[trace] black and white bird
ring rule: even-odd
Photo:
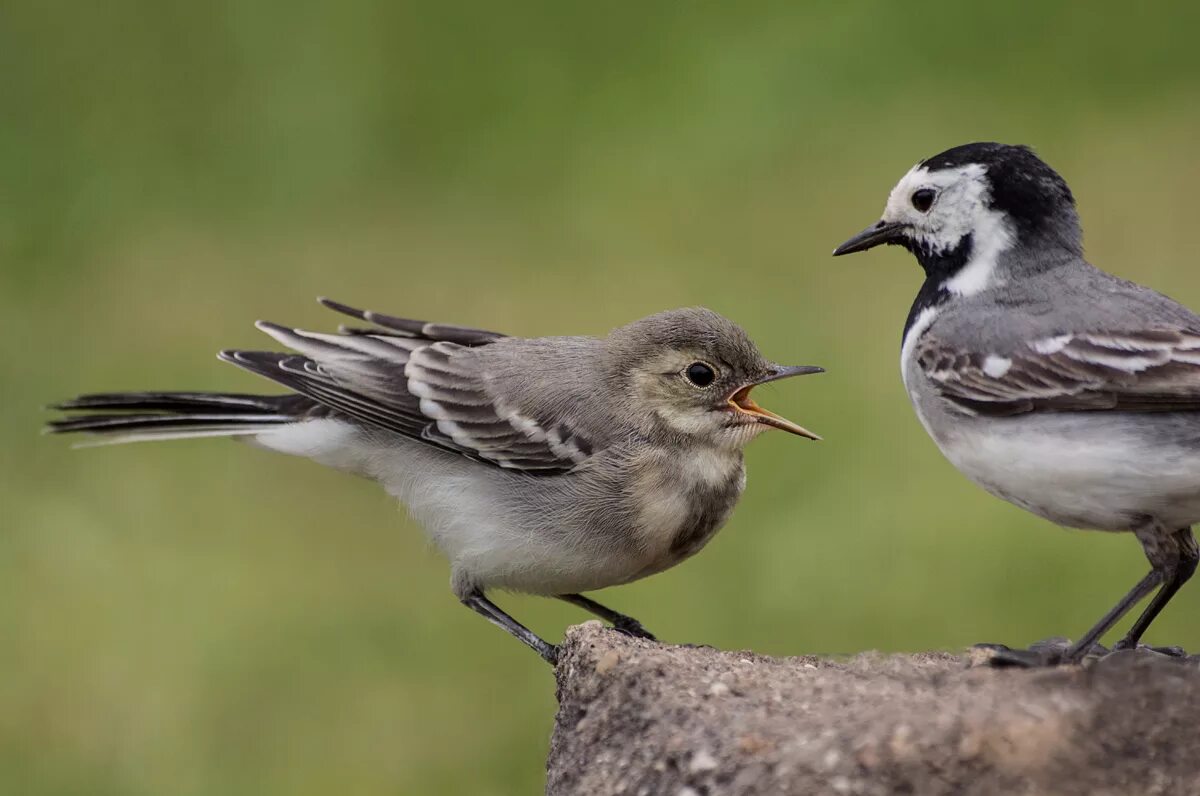
[[[1084,260],[1081,228],[1072,194],[1063,178],[1026,147],[977,142],[950,149],[915,165],[892,190],[881,220],[836,248],[834,256],[863,251],[882,244],[901,245],[914,255],[926,275],[904,327],[901,357],[902,379],[920,421],[946,457],[970,479],[994,495],[1064,527],[1133,532],[1152,568],[1097,624],[1066,650],[1005,656],[1012,663],[1079,662],[1125,613],[1158,587],[1157,593],[1117,646],[1135,648],[1149,626],[1196,569],[1199,551],[1190,526],[1200,520],[1200,317],[1162,294],[1098,270]]]
[[[617,329],[606,337],[517,338],[477,329],[392,317],[322,299],[323,305],[369,324],[328,335],[260,322],[257,327],[294,352],[224,351],[219,357],[293,390],[278,396],[174,392],[111,393],[80,396],[55,408],[80,414],[51,422],[48,431],[97,434],[99,443],[215,436],[241,437],[270,450],[293,454],[376,480],[407,507],[452,564],[451,588],[461,601],[554,663],[558,650],[505,613],[485,595],[495,589],[558,597],[600,616],[627,633],[653,639],[639,622],[585,597],[582,592],[622,584],[665,570],[699,551],[726,521],[745,487],[742,446],[771,426],[814,440],[817,435],[758,406],[749,395],[754,385],[822,370],[813,366],[783,367],[767,361],[739,325],[702,308],[662,312]]]

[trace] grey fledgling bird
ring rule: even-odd
[[[323,305],[372,325],[325,335],[262,322],[257,327],[297,354],[225,350],[219,357],[294,390],[281,396],[154,392],[83,395],[55,408],[89,413],[51,422],[48,431],[101,434],[100,443],[210,436],[240,436],[263,448],[302,456],[376,480],[403,502],[452,564],[451,589],[462,602],[554,663],[558,650],[505,613],[485,595],[492,588],[558,597],[600,616],[627,633],[653,639],[639,622],[583,596],[582,592],[622,584],[665,570],[699,551],[726,521],[744,488],[743,445],[772,426],[814,440],[817,435],[758,406],[749,395],[754,385],[822,370],[812,366],[783,367],[767,361],[740,327],[706,308],[662,312],[617,329],[605,338],[579,337],[516,338],[477,329],[391,317],[322,299]]]
[[[1027,147],[978,142],[953,148],[915,165],[892,190],[881,220],[836,248],[835,256],[862,251],[881,244],[898,244],[913,253],[926,275],[905,324],[901,355],[902,378],[919,418],[945,456],[970,479],[994,495],[1065,527],[1134,532],[1151,564],[1151,571],[1076,643],[1061,651],[1010,651],[1001,662],[1024,664],[1078,662],[1126,612],[1159,586],[1157,594],[1117,646],[1135,648],[1147,628],[1196,568],[1199,553],[1190,526],[1200,520],[1200,317],[1169,298],[1096,269],[1083,259],[1081,229],[1072,194],[1064,180]]]

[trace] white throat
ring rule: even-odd
[[[950,293],[959,296],[973,296],[993,286],[996,282],[995,275],[1000,255],[1012,247],[1015,237],[1003,212],[979,208],[972,233],[972,252],[965,266],[952,277],[943,282],[941,287]]]

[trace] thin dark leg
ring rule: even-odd
[[[462,599],[463,604],[475,611],[531,648],[553,666],[557,664],[558,648],[542,639],[502,610],[487,598],[482,592],[477,590]]]
[[[1147,596],[1162,580],[1162,573],[1155,568],[1145,576],[1078,641],[1065,649],[1052,647],[1039,649],[1040,644],[1029,650],[1011,649],[1003,645],[983,644],[975,647],[988,649],[992,651],[988,661],[989,665],[1001,667],[1030,667],[1051,666],[1063,663],[1077,663],[1085,657],[1097,641],[1136,604]]]
[[[1100,620],[1081,638],[1063,653],[1062,661],[1066,663],[1076,663],[1083,659],[1091,648],[1106,633],[1130,610],[1150,593],[1163,579],[1163,573],[1155,568],[1140,581]]]
[[[652,640],[657,640],[638,620],[609,608],[581,594],[560,594],[558,598],[582,608],[595,615],[611,623],[615,629],[630,636]]]
[[[1190,528],[1184,528],[1174,534],[1173,540],[1178,551],[1178,557],[1168,579],[1122,640],[1116,645],[1116,649],[1135,649],[1143,635],[1158,615],[1177,592],[1193,575],[1200,560],[1200,551]]]
[[[1190,579],[1200,563],[1200,549],[1190,528],[1169,532],[1156,523],[1150,522],[1133,529],[1152,567],[1151,571],[1112,609],[1076,643],[1064,650],[1011,650],[1000,645],[980,645],[996,651],[989,660],[993,665],[1024,666],[1053,665],[1059,663],[1077,663],[1084,659],[1097,641],[1136,604],[1161,583],[1161,588],[1115,649],[1136,648],[1143,634],[1184,583]],[[1177,654],[1182,651],[1163,648],[1169,654]]]

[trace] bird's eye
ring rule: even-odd
[[[936,192],[932,189],[927,188],[923,188],[916,191],[912,194],[911,201],[913,207],[922,213],[928,212],[931,207],[936,196]]]
[[[702,388],[710,386],[716,380],[716,373],[714,368],[703,362],[692,362],[684,371],[684,376],[694,385]]]

